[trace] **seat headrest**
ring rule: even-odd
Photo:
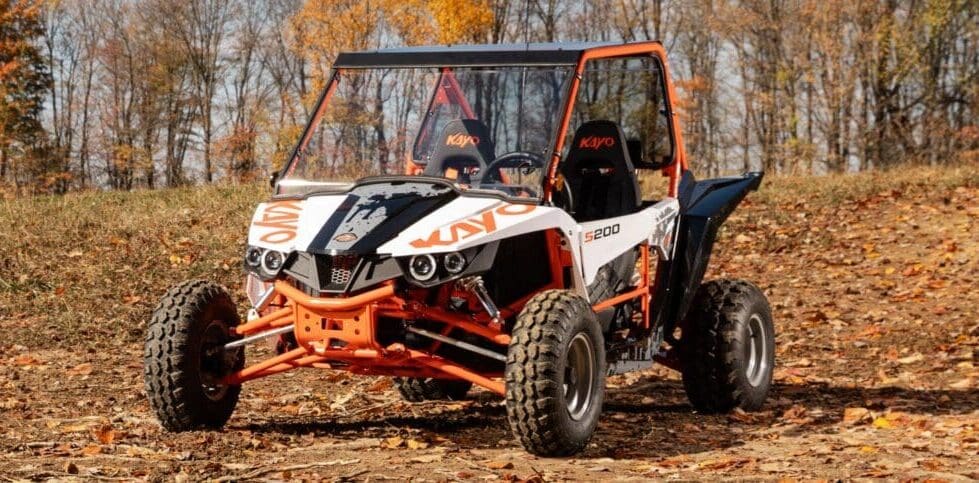
[[[482,171],[495,157],[495,148],[487,126],[477,119],[457,119],[449,122],[445,125],[435,147],[432,157],[424,170],[424,174],[434,176],[443,176],[446,169],[450,167],[457,168],[461,166],[478,166]]]
[[[575,197],[572,209],[575,219],[581,221],[588,221],[618,216],[635,212],[641,204],[640,190],[624,136],[617,124],[607,120],[595,120],[584,123],[576,130],[568,155],[559,168]]]
[[[565,170],[572,170],[579,169],[583,161],[590,161],[589,165],[597,161],[603,161],[609,168],[626,170],[618,175],[630,174],[634,169],[627,149],[627,143],[621,130],[617,124],[608,120],[594,120],[583,123],[576,131],[567,158],[564,163],[562,171],[567,177]],[[587,166],[591,168],[595,166]]]

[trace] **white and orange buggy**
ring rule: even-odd
[[[274,196],[255,211],[244,256],[250,309],[244,322],[224,287],[205,281],[190,281],[172,288],[162,299],[149,324],[145,348],[145,380],[149,400],[164,428],[175,431],[223,426],[235,408],[243,382],[303,367],[393,377],[398,391],[409,401],[463,398],[474,384],[504,397],[511,428],[526,450],[543,456],[571,455],[585,448],[600,418],[607,375],[643,369],[657,362],[680,371],[691,403],[701,412],[759,409],[769,390],[774,362],[774,332],[769,304],[760,290],[746,281],[702,281],[719,226],[742,199],[760,184],[762,174],[696,181],[688,169],[664,49],[657,41],[626,44],[572,43],[399,48],[338,55],[333,72],[289,161],[272,179]],[[278,355],[246,366],[243,346],[275,336]]]

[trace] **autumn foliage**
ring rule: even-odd
[[[241,3],[218,0],[48,0],[7,1],[0,17],[4,131],[0,183],[10,192],[59,192],[88,188],[129,189],[221,181],[242,182],[265,177],[285,162],[337,55],[343,51],[426,44],[661,40],[669,52],[673,76],[679,86],[687,149],[698,170],[711,174],[758,169],[794,174],[860,171],[906,164],[939,165],[976,162],[979,151],[979,64],[977,60],[979,12],[974,1],[854,2],[835,0],[616,1],[395,0],[259,0]]]

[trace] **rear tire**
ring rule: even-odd
[[[583,450],[592,436],[599,420],[604,399],[606,368],[604,339],[595,315],[587,301],[569,291],[549,290],[534,296],[519,315],[511,336],[505,373],[507,415],[513,432],[527,451],[540,456],[567,456]]]
[[[240,385],[221,385],[221,378],[244,367],[244,348],[224,352],[220,347],[236,338],[231,331],[240,321],[234,303],[224,288],[217,284],[201,280],[194,280],[180,284],[169,290],[156,307],[149,325],[144,348],[144,376],[146,392],[151,406],[162,426],[167,430],[177,432],[203,428],[221,428],[231,416],[239,397]]]
[[[681,334],[679,353],[684,386],[689,400],[696,409],[703,413],[721,413],[737,408],[748,411],[761,409],[770,389],[775,360],[774,328],[769,303],[761,290],[749,282],[737,280],[717,280],[702,284],[691,308]]]
[[[437,400],[451,400],[455,401],[464,399],[466,395],[472,386],[472,382],[461,380],[448,380],[428,378],[411,378],[393,377],[393,383],[403,399],[409,402],[419,402]]]

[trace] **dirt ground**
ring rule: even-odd
[[[872,175],[850,178],[775,180],[748,200],[723,233],[709,277],[741,277],[755,281],[771,299],[778,332],[776,385],[763,412],[700,416],[687,404],[678,375],[662,367],[610,379],[603,420],[586,452],[569,459],[542,459],[525,454],[510,434],[503,404],[490,393],[475,390],[467,401],[417,404],[402,403],[388,380],[311,370],[289,373],[246,384],[237,411],[224,431],[175,434],[162,432],[150,412],[143,392],[140,333],[156,297],[166,289],[149,268],[120,271],[123,284],[86,271],[99,257],[78,254],[79,262],[58,273],[58,255],[30,254],[38,244],[58,244],[36,233],[37,224],[0,241],[0,249],[27,254],[0,261],[0,269],[23,271],[28,277],[0,276],[0,479],[77,479],[224,480],[325,478],[331,480],[445,480],[772,479],[901,478],[954,480],[979,480],[979,175],[968,169],[930,185]],[[163,268],[184,275],[216,273],[224,281],[238,276],[233,265],[240,243],[220,252],[208,248],[188,263],[179,250],[202,243],[214,229],[209,223],[190,224],[189,241],[163,241],[169,249],[123,256],[159,257]],[[103,308],[121,315],[98,320],[89,305],[99,277],[114,296]],[[247,212],[228,221],[229,238],[241,237]],[[87,251],[84,239],[57,249],[68,265],[76,249]],[[0,205],[0,220],[30,211],[31,206]],[[127,228],[105,234],[131,244],[141,235]],[[248,349],[252,361],[270,353],[266,346]],[[97,204],[80,202],[70,208],[81,213]],[[91,283],[92,293],[76,289]]]

